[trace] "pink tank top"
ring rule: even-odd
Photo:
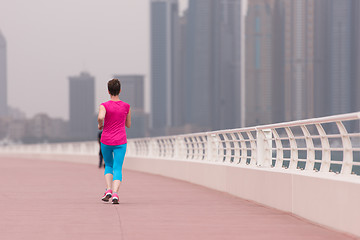
[[[127,139],[126,134],[125,125],[127,114],[129,113],[130,105],[122,101],[108,101],[101,104],[105,107],[106,111],[103,131],[101,137],[101,142],[106,145],[121,145],[127,143]]]

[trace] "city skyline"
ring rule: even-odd
[[[144,111],[149,112],[152,103],[152,127],[165,129],[157,133],[167,134],[167,128],[177,128],[192,125],[189,129],[210,130],[240,127],[242,116],[238,110],[245,110],[245,125],[249,126],[284,121],[288,121],[349,112],[359,110],[359,97],[356,91],[359,85],[359,32],[356,28],[359,24],[359,3],[353,0],[310,0],[296,1],[274,0],[249,0],[245,16],[242,9],[246,0],[226,0],[219,2],[215,0],[190,0],[185,12],[179,9],[179,0],[149,0],[149,14],[147,44],[150,49],[142,55],[148,55],[148,74],[137,71],[124,73],[120,70],[109,73],[107,78],[99,78],[95,73],[97,68],[87,70],[94,77],[95,100],[94,115],[100,103],[108,99],[105,83],[115,75],[144,75]],[[51,78],[38,89],[35,81],[30,75],[23,77],[31,87],[21,86],[17,94],[25,97],[22,92],[34,94],[23,104],[28,104],[39,95],[42,103],[53,105],[52,109],[59,109],[58,104],[68,103],[68,90],[64,92],[57,86],[58,82]],[[33,113],[45,113],[53,118],[52,111],[41,110],[41,106],[35,105],[37,111]],[[120,41],[110,48],[119,48],[123,51],[124,43]],[[56,89],[56,97],[49,97],[55,93],[45,87],[49,85]],[[79,69],[73,74],[66,72],[66,78],[84,71]],[[95,36],[86,36],[89,42],[96,42]],[[127,59],[136,58],[136,54],[126,54]],[[244,44],[246,51],[242,51],[242,37],[246,38]],[[111,59],[104,61],[100,66],[107,66]],[[245,96],[245,101],[239,99],[239,95]],[[34,71],[41,71],[37,65]],[[9,76],[8,83],[13,83]],[[245,61],[241,56],[245,53]],[[79,38],[74,38],[74,44]]]
[[[5,0],[0,0],[0,30],[7,40],[8,66],[8,104],[12,107],[22,110],[30,118],[41,112],[46,113],[53,117],[60,117],[68,120],[68,77],[77,74],[82,71],[90,71],[96,79],[96,105],[107,99],[106,83],[115,74],[140,74],[145,75],[145,84],[146,110],[149,111],[149,27],[149,1],[140,0],[126,1],[109,0],[106,4],[91,0],[45,2],[39,0],[29,1],[21,0],[17,1]],[[64,97],[60,101],[53,97],[54,92],[43,90],[49,84],[57,89],[57,95]],[[187,1],[179,0],[182,8],[186,7]]]

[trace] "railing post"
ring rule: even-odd
[[[181,137],[178,136],[174,138],[174,143],[173,141],[174,149],[174,159],[180,159],[181,157],[180,158],[181,154]]]
[[[343,162],[341,170],[342,175],[343,174],[351,174],[352,170],[353,158],[353,153],[351,141],[347,131],[345,127],[341,121],[339,121],[336,123],[338,128],[341,135],[342,142],[343,148]]]
[[[272,133],[271,129],[265,129],[259,130],[258,128],[257,133],[257,164],[258,166],[269,167],[272,165],[272,144],[271,146],[272,140]]]
[[[212,133],[207,133],[207,160],[210,161],[216,161],[217,159],[217,154],[213,153],[218,151],[217,145],[217,141],[216,134]]]

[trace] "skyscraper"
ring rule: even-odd
[[[330,108],[329,104],[330,96],[329,92],[330,90],[330,85],[329,58],[330,52],[328,30],[329,32],[329,17],[331,17],[328,12],[329,12],[329,0],[316,0],[314,8],[314,117],[321,117],[330,115]]]
[[[246,110],[246,126],[253,126],[261,124],[268,124],[272,122],[272,82],[273,60],[273,36],[274,32],[273,25],[274,0],[265,1],[261,0],[254,0],[249,1],[247,17],[246,18],[246,72]]]
[[[287,121],[308,118],[312,117],[314,114],[314,68],[314,0],[294,0],[290,1],[284,0],[285,14],[285,83],[285,117]]]
[[[186,100],[186,122],[196,126],[202,126],[208,129],[211,129],[212,121],[211,107],[213,107],[213,100],[217,97],[213,95],[215,86],[214,85],[214,81],[215,75],[211,72],[214,70],[212,62],[215,58],[213,49],[214,49],[215,36],[214,31],[215,25],[213,15],[212,13],[214,9],[214,0],[189,0],[187,36],[186,73],[186,95],[188,96]]]
[[[178,26],[178,0],[151,0],[151,83],[151,96],[152,128],[157,129],[159,134],[163,133],[160,129],[164,129],[173,125],[173,108],[174,83],[176,76],[177,78],[175,70],[177,64],[176,55],[177,43],[176,45]]]
[[[272,98],[272,122],[274,123],[281,122],[285,121],[285,105],[284,82],[284,60],[285,24],[285,11],[283,2],[280,0],[275,0],[273,14],[272,22],[273,26],[272,27],[273,31],[272,38]]]
[[[95,113],[95,80],[93,76],[85,72],[83,72],[78,76],[69,77],[69,97],[70,95],[69,105],[70,115],[69,113],[70,120],[69,118],[70,131],[73,138],[77,140],[86,140],[95,139],[96,135],[97,127]]]
[[[182,16],[179,19],[179,34],[178,51],[177,49],[178,56],[177,58],[179,63],[177,69],[178,73],[177,74],[178,78],[175,84],[175,90],[176,88],[174,99],[174,126],[176,127],[180,126],[184,126],[186,122],[185,123],[186,116],[185,118],[186,110],[186,100],[188,91],[187,87],[185,83],[187,82],[186,77],[186,62],[187,46],[188,48],[187,41],[188,15],[187,11],[184,11]]]
[[[359,89],[358,73],[359,65],[359,33],[360,29],[359,4],[359,0],[316,0],[315,5],[315,57],[315,116],[320,116],[347,113],[353,111],[358,111],[359,107],[358,89]]]
[[[330,104],[331,108],[330,113],[335,114],[346,113],[351,112],[352,99],[351,86],[352,78],[354,77],[353,72],[352,64],[354,60],[352,56],[353,52],[353,28],[352,30],[353,23],[352,0],[330,0],[331,5],[330,6],[329,13],[331,17],[329,17],[330,31],[329,29],[330,64],[329,68],[330,74]]]
[[[222,1],[216,1],[217,6],[215,6],[215,17],[218,22],[218,29],[215,33],[215,37],[217,37],[215,44],[214,64],[217,71],[215,82],[218,84],[214,90],[216,97],[216,92],[218,92],[218,98],[216,104],[219,108],[212,112],[212,118],[216,120],[213,124],[212,129],[226,129],[240,127],[240,111],[241,101],[238,97],[241,93],[241,40],[242,34],[241,30],[242,26],[242,0],[224,0]]]
[[[7,105],[7,56],[6,41],[1,31],[0,32],[0,117],[7,115],[8,106]]]
[[[190,0],[187,16],[187,44],[185,74],[187,95],[186,112],[186,122],[195,126],[199,126],[209,129],[216,129],[233,128],[239,125],[239,113],[238,109],[240,104],[238,97],[240,93],[241,33],[241,0],[225,0],[221,1],[213,0]]]
[[[356,103],[355,107],[353,111],[360,111],[360,95],[358,92],[358,91],[360,88],[360,41],[360,1],[356,1],[354,10],[355,8],[355,13],[354,15],[356,16],[354,20],[354,27],[356,36],[355,40],[356,48],[357,50],[355,54],[356,56],[356,61],[355,63],[357,67],[355,69],[357,70],[356,75],[357,75],[355,79],[356,79],[356,83],[353,88],[356,92],[355,94],[356,98]]]

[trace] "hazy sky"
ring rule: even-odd
[[[35,113],[45,112],[54,117],[68,118],[68,76],[78,75],[82,71],[87,71],[96,78],[96,105],[108,99],[106,88],[107,81],[115,74],[145,74],[147,83],[149,72],[149,12],[150,0],[107,0],[103,1],[91,0],[0,0],[0,28],[7,41],[8,67],[8,102],[10,106],[18,108],[24,111],[28,117],[32,117]],[[181,8],[185,8],[188,0],[180,0]],[[146,106],[149,107],[148,100]]]

